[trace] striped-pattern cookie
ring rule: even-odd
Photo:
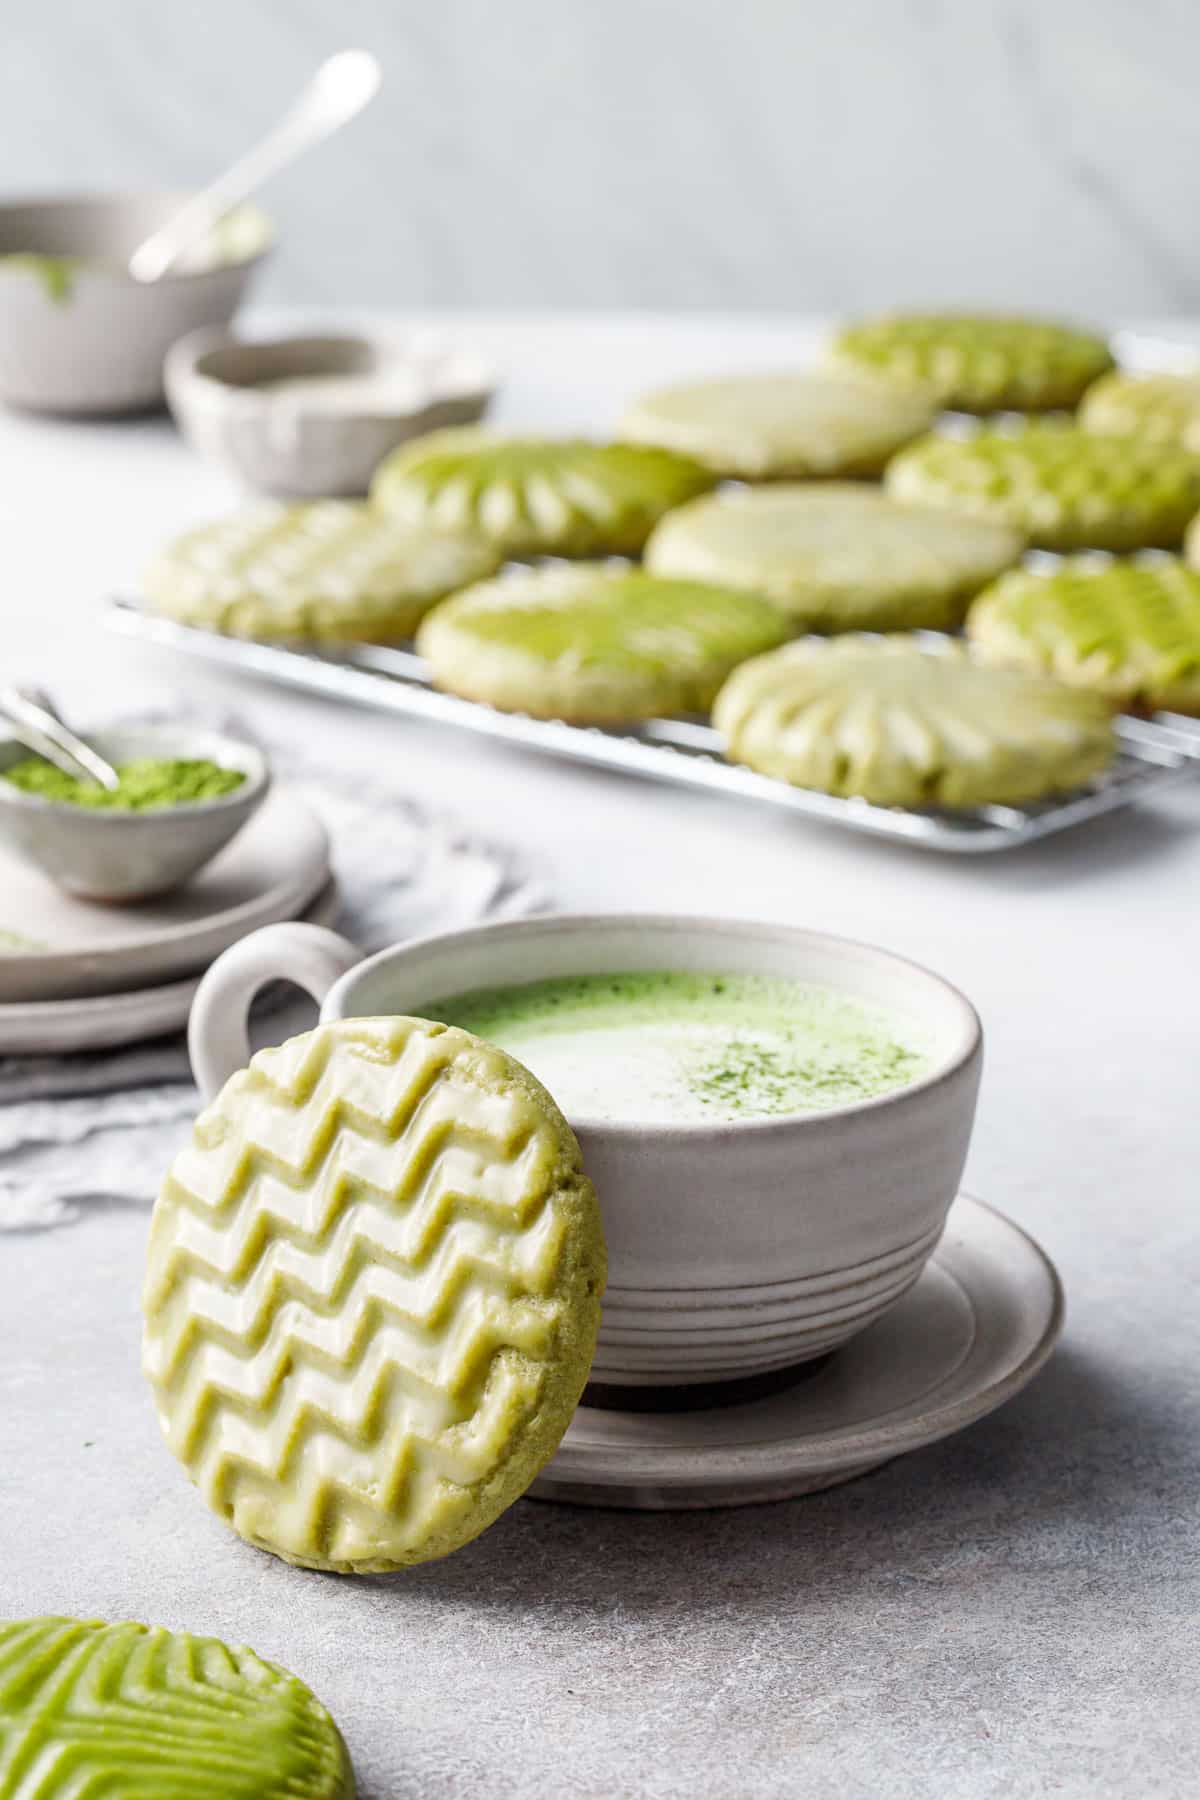
[[[1005,315],[896,313],[852,323],[837,334],[833,348],[834,360],[866,371],[928,384],[946,406],[978,414],[1000,410],[1041,411],[1074,407],[1090,383],[1114,365],[1106,341],[1097,334],[1053,321]]]
[[[1172,444],[1193,453],[1200,453],[1200,374],[1166,373],[1139,375],[1112,372],[1087,391],[1078,415],[1083,428],[1100,433],[1139,437],[1152,442]]]

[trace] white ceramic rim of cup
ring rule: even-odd
[[[248,209],[262,230],[259,246],[247,254],[221,260],[200,268],[180,268],[174,265],[151,283],[139,282],[119,263],[82,258],[75,278],[137,292],[151,292],[156,288],[184,288],[218,272],[249,270],[273,254],[279,239],[273,219],[252,199],[241,202],[233,210]],[[52,189],[5,196],[0,202],[0,225],[14,213],[41,211],[50,213],[74,208],[111,209],[124,205],[162,201],[163,222],[199,194],[200,189],[133,188],[65,190]],[[70,256],[71,252],[47,252],[35,250],[33,255]]]
[[[245,780],[227,793],[210,799],[144,809],[86,808],[87,819],[104,825],[127,824],[131,820],[205,816],[243,806],[261,793],[269,781],[270,767],[266,754],[255,745],[207,727],[133,722],[102,727],[86,732],[86,741],[109,760],[131,754],[120,749],[122,742],[132,746],[144,741],[146,754],[153,754],[149,746],[159,744],[157,754],[177,760],[203,759],[243,772]],[[60,817],[79,817],[81,809],[75,802],[54,800],[28,792],[0,778],[0,803]],[[39,756],[6,729],[0,717],[0,755],[13,746],[23,751],[19,761]]]
[[[869,1099],[810,1112],[704,1122],[627,1121],[584,1116],[572,1110],[570,1122],[574,1129],[636,1138],[645,1136],[725,1139],[732,1132],[762,1134],[791,1132],[810,1119],[825,1123],[903,1104],[944,1084],[979,1053],[983,1038],[982,1023],[974,1006],[956,986],[917,961],[865,941],[779,921],[731,918],[708,914],[637,912],[583,912],[553,911],[515,920],[489,921],[453,932],[431,933],[376,952],[339,977],[322,1004],[322,1019],[362,1016],[342,1010],[354,985],[390,962],[419,958],[431,948],[448,949],[493,937],[498,943],[549,927],[574,934],[620,926],[635,930],[669,927],[750,936],[782,933],[793,939],[837,945],[882,965],[900,968],[929,984],[959,1017],[962,1039],[924,1077]],[[529,985],[524,981],[509,983],[497,978],[495,987]]]

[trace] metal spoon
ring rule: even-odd
[[[0,688],[0,711],[8,721],[15,736],[23,743],[67,774],[82,781],[95,783],[114,792],[119,786],[119,777],[115,768],[63,723],[40,691],[6,686]]]
[[[345,50],[330,57],[321,65],[279,123],[260,142],[136,247],[129,259],[129,273],[140,282],[154,282],[169,272],[179,257],[209,235],[219,220],[240,204],[267,179],[313,145],[326,138],[357,115],[375,95],[381,82],[381,68],[375,56],[364,50]]]

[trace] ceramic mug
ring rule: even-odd
[[[602,1205],[609,1251],[609,1281],[592,1380],[606,1387],[649,1390],[759,1381],[829,1351],[880,1316],[915,1283],[940,1236],[965,1163],[981,1071],[982,1035],[977,1013],[958,991],[924,968],[878,948],[786,925],[652,915],[551,915],[488,925],[404,943],[366,959],[334,933],[301,924],[271,925],[226,951],[203,978],[189,1030],[193,1069],[206,1100],[248,1059],[247,1012],[256,993],[269,981],[286,977],[312,994],[325,1021],[359,1016],[436,1014],[436,1001],[464,992],[560,976],[656,970],[755,975],[819,984],[883,1007],[911,1020],[933,1047],[932,1065],[920,1080],[871,1100],[815,1113],[712,1123],[649,1124],[570,1117]]]

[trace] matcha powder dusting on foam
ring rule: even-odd
[[[140,811],[199,804],[218,800],[244,784],[244,771],[224,767],[208,759],[138,759],[116,766],[119,784],[115,791],[75,778],[40,758],[32,756],[3,770],[3,778],[24,792],[44,800],[86,807]]]

